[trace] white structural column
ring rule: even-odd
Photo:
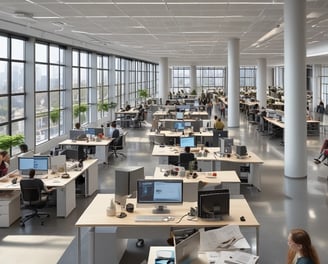
[[[267,67],[267,73],[266,71],[267,79],[267,86],[273,86],[273,70],[275,70],[271,67]]]
[[[257,92],[257,100],[261,103],[259,103],[261,107],[266,107],[266,97],[267,81],[266,76],[267,78],[267,62],[265,58],[261,58],[257,60]]]
[[[312,78],[313,100],[312,110],[313,112],[313,118],[315,118],[316,108],[318,104],[319,104],[321,99],[320,84],[321,65],[316,64],[312,66]]]
[[[197,90],[196,91],[199,96],[201,93],[201,91],[198,91],[197,88],[196,67],[195,65],[191,65],[190,70],[190,77],[191,91],[193,90]]]
[[[289,0],[285,1],[284,10],[285,29],[284,34],[285,78],[285,161],[285,176],[292,178],[302,178],[307,176],[307,160],[306,139],[307,135],[306,122],[306,73],[305,58],[306,54],[305,41],[305,0]]]
[[[231,38],[228,43],[228,127],[239,127],[239,119],[240,115],[239,110],[240,86],[240,67],[239,48],[239,44],[240,40],[236,38]]]
[[[159,71],[159,97],[162,101],[163,104],[168,97],[169,93],[168,70],[168,58],[160,58]]]

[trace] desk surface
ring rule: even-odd
[[[240,179],[235,171],[224,171],[202,172],[197,172],[197,178],[188,177],[172,176],[164,176],[165,171],[169,170],[172,167],[177,167],[175,166],[166,165],[162,166],[156,166],[153,178],[174,179],[183,179],[184,182],[197,182],[201,181],[209,183],[233,182],[237,182],[240,183]],[[148,176],[146,177],[150,177],[152,176]]]
[[[163,135],[166,137],[180,137],[184,134],[183,133],[182,131],[174,131],[166,130],[162,130],[158,133],[151,131],[147,132],[147,135],[150,136]],[[187,133],[191,133],[193,137],[194,136],[201,137],[201,136],[206,137],[212,137],[213,135],[213,131],[208,131],[196,132],[192,132],[190,129],[190,132],[187,131],[189,130],[186,130],[185,134],[186,136],[186,132]]]
[[[104,146],[109,145],[112,141],[113,139],[111,138],[107,138],[109,139],[103,139],[100,141],[91,141],[79,140],[75,140],[67,139],[59,143],[59,145],[74,145],[91,146]]]
[[[134,213],[127,213],[127,217],[123,218],[119,218],[115,216],[111,217],[106,215],[106,209],[110,204],[111,199],[114,198],[114,194],[97,194],[97,195],[78,220],[75,225],[78,227],[99,227],[104,226],[111,227],[109,226],[118,227],[147,227],[158,226],[181,227],[191,227],[195,228],[224,226],[229,224],[247,227],[259,227],[260,225],[254,215],[247,202],[244,198],[240,199],[230,199],[230,215],[219,221],[211,221],[199,219],[189,221],[187,217],[183,217],[179,223],[180,218],[189,212],[191,207],[197,206],[195,202],[186,202],[180,206],[174,206],[168,207],[171,211],[169,215],[174,216],[176,220],[165,222],[135,222],[136,215],[148,215],[152,214],[152,208],[135,208]],[[136,199],[130,199],[126,202],[130,202],[136,205]],[[246,221],[241,221],[240,219],[241,215],[245,217]]]
[[[39,178],[43,181],[46,186],[51,187],[60,187],[64,186],[70,182],[74,180],[85,171],[93,164],[98,162],[98,160],[96,159],[88,159],[83,162],[84,166],[81,170],[72,170],[68,171],[68,172],[70,176],[69,178],[61,178],[61,173],[52,174],[49,172],[48,174],[40,175],[36,175],[35,178]],[[19,182],[22,178],[22,177],[17,169],[16,171],[12,172],[5,176],[0,180],[0,190],[20,190],[20,186]],[[15,178],[17,178],[17,182],[16,184],[12,184],[11,180]]]
[[[216,147],[207,147],[204,149],[208,151],[207,156],[199,156],[198,157],[200,148],[192,148],[196,151],[195,154],[197,160],[222,161],[240,163],[259,163],[260,165],[264,161],[255,154],[256,153],[248,152],[248,157],[239,159],[234,153],[229,157],[221,157],[220,154],[216,154],[219,152],[220,148]],[[153,151],[152,154],[154,156],[179,156],[180,153],[183,152],[183,149],[179,147],[170,146],[166,146],[162,147],[159,145],[154,145]]]

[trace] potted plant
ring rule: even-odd
[[[99,113],[101,111],[108,112],[109,108],[109,103],[101,102],[99,102],[98,105],[98,109]]]
[[[149,98],[148,90],[146,89],[142,89],[138,91],[139,97],[143,98],[144,100],[144,102],[147,98],[148,96]]]
[[[20,144],[24,143],[24,136],[20,134],[16,134],[18,135],[1,135],[0,138],[0,149],[8,151],[11,147],[20,145]]]
[[[57,123],[60,117],[60,112],[59,108],[53,108],[55,109],[51,110],[50,114],[50,118],[53,123]]]
[[[117,103],[116,103],[112,101],[112,102],[109,103],[108,106],[111,110],[112,109],[116,107],[117,105]]]
[[[73,113],[74,117],[78,117],[80,113],[85,113],[88,109],[88,108],[87,104],[77,104],[73,105]]]

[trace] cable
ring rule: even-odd
[[[186,213],[186,214],[180,217],[180,219],[175,223],[180,223],[184,217],[185,217],[189,215],[189,213]]]

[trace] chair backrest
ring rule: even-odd
[[[115,138],[112,145],[117,149],[123,149],[123,135],[118,136],[120,137]]]
[[[22,180],[20,181],[20,185],[21,189],[22,197],[24,204],[32,205],[36,205],[41,203],[41,189],[39,185],[38,185],[36,181],[28,179],[29,180]]]
[[[193,153],[180,153],[179,157],[179,161],[180,165],[181,166],[185,168],[187,171],[189,168],[189,166],[190,162],[195,160],[195,157]]]

